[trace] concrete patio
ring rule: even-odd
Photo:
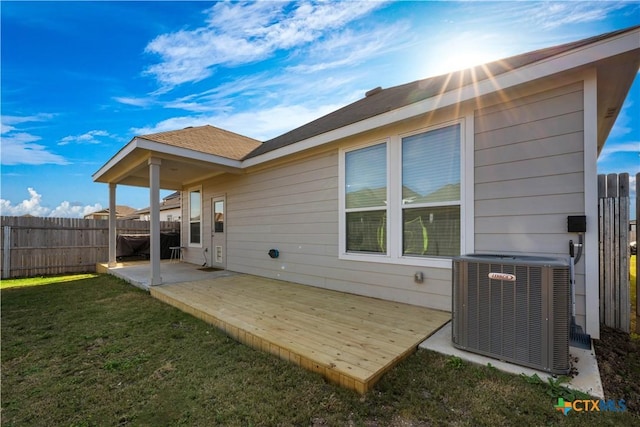
[[[220,277],[225,277],[237,274],[232,272],[224,270],[211,271],[198,265],[173,260],[163,260],[161,263],[161,270],[162,284],[171,284],[195,281]],[[118,262],[115,266],[109,267],[107,263],[101,263],[97,265],[97,273],[110,274],[120,278],[143,290],[149,290],[150,286],[150,265],[149,261],[133,261],[129,262]]]
[[[443,354],[458,357],[463,360],[472,363],[485,366],[490,365],[502,371],[517,375],[531,376],[535,374],[546,382],[550,378],[555,377],[548,373],[530,368],[498,360],[474,353],[455,348],[452,343],[451,321],[448,323],[422,343],[420,344],[420,348],[434,351]],[[573,366],[578,374],[563,385],[571,389],[583,392],[600,399],[605,398],[593,343],[590,350],[573,347],[569,347],[570,354],[573,360]]]

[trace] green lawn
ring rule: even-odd
[[[614,426],[639,424],[640,418],[630,413],[571,413],[566,417],[553,409],[558,397],[567,394],[559,388],[499,372],[493,368],[467,364],[460,360],[421,350],[384,376],[372,391],[363,396],[326,383],[321,377],[265,353],[253,350],[234,341],[207,324],[151,298],[148,294],[110,276],[97,276],[41,286],[3,289],[1,293],[2,426],[65,426],[256,425],[327,425],[406,426],[417,425],[498,426],[529,425]]]
[[[73,275],[65,275],[45,277],[35,277],[20,279],[8,279],[0,280],[0,289],[4,289],[22,287],[26,287],[46,285],[57,283],[67,282],[96,277],[96,274],[77,274]]]

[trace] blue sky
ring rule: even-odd
[[[1,211],[3,215],[76,216],[108,206],[108,186],[92,182],[91,175],[135,135],[209,124],[262,140],[274,137],[360,98],[372,87],[388,87],[509,56],[640,24],[640,2],[295,2],[226,3],[222,2],[10,2],[1,1]],[[637,77],[599,161],[599,172],[640,172],[640,81]],[[148,189],[119,186],[117,202],[141,209],[149,204]]]

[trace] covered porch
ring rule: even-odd
[[[195,183],[226,173],[233,174],[242,174],[241,160],[249,153],[262,144],[259,141],[218,128],[208,125],[135,137],[96,172],[93,176],[94,181],[109,184],[109,239],[108,266],[114,268],[118,266],[116,254],[116,211],[117,189],[120,185],[149,188],[150,262],[147,266],[148,286],[162,284],[160,246],[160,190],[183,191]],[[190,212],[190,221],[203,222],[201,205],[198,212]],[[198,247],[201,242],[186,242],[183,236],[183,244],[195,243]],[[182,224],[190,224],[183,219]]]
[[[249,275],[223,271],[202,271],[194,264],[163,262],[163,286],[140,286],[148,288],[152,296],[193,315],[219,328],[238,341],[256,349],[268,352],[321,375],[330,382],[363,393],[371,389],[384,373],[417,350],[418,345],[450,320],[450,313],[436,310]],[[132,283],[147,280],[148,263],[140,262],[111,267],[103,266],[109,274],[115,274]]]

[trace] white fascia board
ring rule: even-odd
[[[600,332],[599,291],[599,258],[598,205],[597,162],[597,142],[598,136],[597,113],[597,71],[593,69],[585,73],[583,93],[584,123],[584,198],[585,214],[587,218],[587,230],[584,243],[585,293],[585,330],[595,339],[599,339]]]
[[[205,153],[194,150],[173,146],[144,139],[145,138],[136,137],[124,147],[103,166],[97,172],[92,175],[93,180],[96,181],[116,165],[137,149],[147,150],[153,152],[175,156],[193,160],[205,162],[238,169],[242,168],[241,161]]]
[[[113,167],[134,151],[136,147],[135,144],[137,138],[135,138],[120,150],[96,172],[92,175],[93,181],[97,181],[101,177]]]
[[[640,28],[632,31],[569,51],[499,75],[495,78],[491,78],[408,105],[313,137],[246,160],[242,162],[242,167],[246,168],[296,153],[399,121],[407,119],[438,109],[454,105],[498,91],[579,67],[610,57],[636,49],[640,48]]]
[[[241,161],[227,158],[194,150],[156,142],[140,138],[135,138],[138,142],[138,148],[152,151],[158,153],[171,155],[187,159],[205,162],[238,169],[242,167]]]

